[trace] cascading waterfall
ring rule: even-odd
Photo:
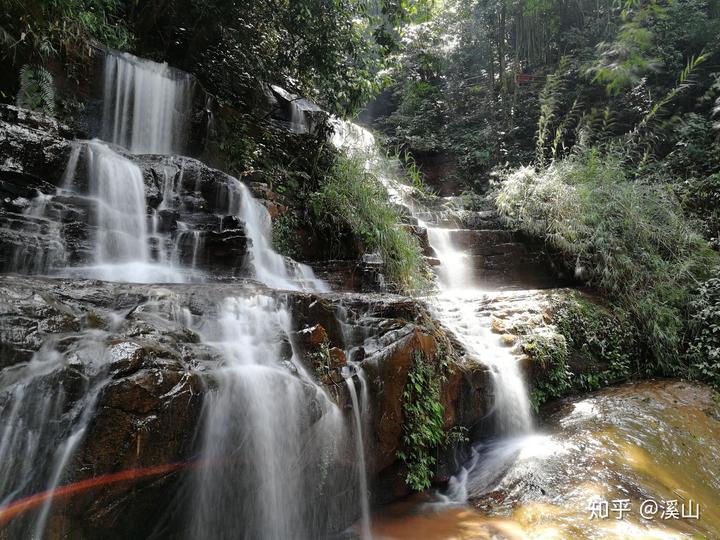
[[[198,466],[191,474],[193,513],[186,530],[189,538],[321,538],[341,528],[362,509],[364,537],[370,526],[361,425],[348,425],[345,415],[307,371],[290,341],[292,323],[288,310],[273,296],[251,292],[246,296],[225,298],[213,316],[194,317],[186,307],[174,306],[183,326],[197,333],[206,345],[221,352],[224,364],[209,376],[212,381],[204,411]],[[48,342],[27,365],[3,371],[0,386],[0,485],[4,503],[66,484],[66,468],[82,442],[98,396],[108,379],[104,376],[113,330],[91,331],[76,343],[62,345],[60,353]],[[144,175],[135,162],[98,140],[76,142],[57,195],[36,198],[30,212],[44,220],[49,201],[72,198],[87,209],[92,251],[71,264],[62,254],[62,228],[58,227],[58,274],[107,280],[153,283],[178,282],[199,277],[178,264],[177,248],[159,228],[159,212],[178,212],[178,192],[183,188],[183,168],[164,177],[157,211],[148,212]],[[192,78],[168,67],[127,54],[108,54],[105,70],[104,137],[134,153],[169,153],[183,150],[192,90]],[[233,215],[243,222],[255,279],[273,289],[326,291],[328,287],[307,267],[274,252],[269,212],[240,181],[228,176],[226,185],[214,186],[220,194],[218,223]],[[19,538],[29,532],[37,539],[44,538],[53,503],[49,496],[37,512],[13,524]],[[83,395],[72,410],[66,410],[66,390],[55,383],[65,370],[76,370],[82,383],[70,389]],[[201,232],[179,221],[175,239],[192,238],[192,271],[202,244]],[[353,404],[358,415],[360,405],[353,388]],[[112,314],[120,322],[127,314]],[[362,402],[367,401],[363,381]],[[77,354],[66,354],[74,346]]]
[[[240,539],[307,539],[324,537],[333,526],[332,518],[352,507],[352,502],[339,495],[352,480],[352,473],[327,467],[329,463],[338,463],[345,452],[342,442],[348,439],[342,414],[326,393],[308,374],[290,344],[291,319],[287,310],[273,298],[259,294],[250,297],[226,298],[221,307],[218,321],[200,321],[197,329],[205,342],[222,351],[227,365],[217,374],[218,386],[206,405],[201,459],[205,465],[197,470],[193,479],[193,513],[188,531],[189,538]]]
[[[316,278],[313,271],[309,266],[298,263],[275,252],[272,246],[272,223],[267,209],[253,197],[249,189],[240,181],[230,177],[230,183],[226,194],[229,214],[241,216],[245,224],[247,234],[251,241],[249,248],[256,279],[271,288],[290,290],[307,289],[318,291],[328,291],[326,284]]]
[[[123,146],[133,153],[182,154],[185,149],[185,140],[189,131],[189,120],[194,82],[190,75],[170,67],[165,63],[159,63],[139,58],[128,53],[107,53],[104,70],[104,90],[103,139]]]
[[[492,332],[490,314],[483,311],[482,302],[494,292],[485,289],[473,277],[472,260],[451,241],[454,230],[431,226],[418,217],[433,214],[426,209],[418,207],[409,194],[410,189],[388,174],[387,162],[376,149],[373,134],[359,126],[336,121],[333,143],[349,152],[359,154],[366,158],[366,167],[375,170],[394,202],[407,208],[419,225],[427,230],[429,242],[440,263],[437,272],[438,293],[428,301],[435,316],[462,341],[469,357],[488,366],[493,380],[493,401],[491,415],[495,428],[495,436],[509,444],[494,443],[492,448],[496,459],[479,460],[477,456],[452,480],[449,498],[456,502],[464,502],[469,490],[482,491],[509,465],[509,461],[518,447],[517,438],[532,432],[532,417],[529,397],[517,360]]]
[[[472,269],[467,256],[451,242],[450,230],[431,227],[427,227],[429,242],[441,263],[438,272],[439,293],[433,303],[435,314],[462,342],[470,356],[479,360],[490,367],[493,383],[494,396],[492,414],[498,436],[511,436],[529,433],[532,428],[532,418],[529,398],[517,360],[506,346],[502,345],[499,338],[492,333],[490,314],[483,312],[481,307],[483,299],[493,293],[484,290],[472,281]]]
[[[112,281],[125,281],[143,283],[166,282],[180,282],[184,280],[183,275],[171,266],[152,262],[150,251],[144,181],[141,170],[130,160],[116,153],[106,145],[96,140],[77,143],[84,155],[88,189],[88,194],[76,194],[87,198],[93,209],[92,223],[94,228],[93,252],[91,258],[91,265],[65,268],[66,274]],[[71,186],[76,174],[77,163],[71,161],[65,174],[66,180]]]
[[[62,233],[62,220],[47,209],[54,196],[37,196],[26,213],[28,223],[48,238],[49,251],[31,244],[14,253],[13,269],[25,273],[50,273],[107,280],[146,283],[201,281],[206,277],[197,267],[198,253],[204,241],[203,232],[180,221],[172,234],[159,232],[158,212],[178,212],[184,172],[182,161],[165,167],[160,188],[161,201],[157,209],[148,214],[142,170],[130,159],[122,156],[100,140],[78,142],[74,145],[62,182],[55,197],[69,195],[87,199],[92,209],[90,220],[94,230],[91,256],[78,263],[68,264]],[[161,64],[129,55],[109,53],[105,65],[105,88],[104,133],[109,140],[126,147],[135,153],[167,153],[180,151],[187,130],[193,84],[189,75]],[[273,288],[327,291],[326,285],[316,278],[311,268],[281,256],[272,249],[271,221],[267,209],[254,198],[246,186],[236,179],[228,177],[227,186],[218,192],[225,198],[217,203],[228,215],[240,217],[249,240],[250,262],[257,280]],[[180,244],[189,246],[190,256],[181,261]],[[78,163],[84,163],[83,178],[78,178]],[[219,224],[225,216],[219,215]]]

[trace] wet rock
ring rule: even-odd
[[[69,364],[49,374],[49,389],[59,380],[66,393],[65,404],[69,411],[87,397],[89,388],[98,387],[97,399],[89,410],[91,421],[62,483],[89,481],[135,470],[132,480],[103,482],[52,507],[52,533],[60,537],[113,538],[102,531],[122,531],[135,537],[148,537],[164,513],[178,510],[176,499],[197,448],[203,402],[215,386],[215,375],[225,362],[216,348],[201,342],[179,313],[196,318],[217,316],[218,307],[226,297],[261,293],[273,296],[292,313],[293,330],[276,361],[292,367],[293,355],[322,350],[320,365],[308,365],[308,372],[326,385],[327,393],[351,423],[350,401],[344,377],[353,377],[359,390],[361,373],[365,374],[369,398],[368,459],[376,498],[388,500],[408,492],[396,453],[401,448],[403,424],[403,392],[414,353],[433,357],[443,333],[431,324],[427,309],[417,300],[391,295],[355,294],[317,294],[272,291],[252,282],[204,284],[150,285],[0,276],[0,327],[5,365],[26,361],[45,346]],[[484,371],[456,365],[441,388],[447,430],[459,424],[471,429],[487,411],[488,380]],[[317,422],[324,412],[314,387],[308,385],[307,423]],[[439,472],[451,467],[452,456],[442,457]],[[348,357],[361,365],[358,373],[348,363]]]
[[[74,135],[67,127],[40,113],[0,103],[0,155],[3,161],[0,165],[0,172],[10,172],[18,174],[13,183],[17,185],[20,178],[24,178],[31,184],[39,179],[53,185],[57,185],[61,179],[71,148],[71,140]],[[1,186],[7,181],[11,184],[11,176],[0,176],[3,180]],[[4,191],[13,187],[3,188]]]
[[[329,339],[326,330],[321,325],[317,324],[314,326],[301,330],[296,333],[299,343],[299,345],[303,351],[310,351],[319,347]]]

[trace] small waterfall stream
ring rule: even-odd
[[[407,209],[421,227],[427,230],[429,242],[440,263],[436,268],[438,293],[427,299],[429,306],[439,321],[456,335],[465,348],[469,358],[482,363],[489,368],[493,384],[493,401],[490,413],[494,426],[495,442],[491,443],[491,452],[480,460],[478,451],[474,450],[473,457],[451,482],[448,494],[439,496],[446,502],[465,502],[469,491],[475,494],[488,488],[511,463],[519,448],[517,440],[532,432],[533,424],[529,397],[517,359],[492,331],[491,314],[483,310],[482,303],[495,291],[484,287],[482,282],[475,279],[471,259],[464,251],[453,243],[452,236],[453,230],[428,223],[420,219],[434,213],[413,200],[410,194],[411,189],[397,180],[389,171],[387,160],[377,151],[372,133],[357,125],[336,121],[333,143],[337,146],[365,157],[367,167],[375,171],[387,189],[392,200]]]

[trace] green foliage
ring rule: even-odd
[[[55,96],[54,85],[52,76],[46,69],[41,66],[36,66],[24,65],[20,71],[20,84],[16,99],[17,106],[42,112],[53,117],[55,113]]]
[[[551,306],[552,322],[558,332],[531,336],[523,345],[524,352],[543,368],[542,375],[538,378],[531,391],[531,402],[536,410],[546,401],[572,393],[592,390],[628,379],[637,373],[632,368],[639,363],[641,356],[640,340],[633,321],[622,309],[608,309],[577,295],[571,297],[554,299]]]
[[[654,36],[647,24],[653,19],[666,17],[666,9],[655,0],[647,1],[628,0],[623,2],[620,17],[622,23],[614,39],[610,42],[602,42],[598,44],[598,58],[590,69],[590,73],[594,75],[594,80],[605,84],[608,93],[617,93],[638,83],[645,74],[659,69],[660,60],[650,55]]]
[[[132,36],[121,15],[124,7],[123,0],[7,0],[0,18],[0,32],[3,56],[18,56],[27,60],[38,61],[63,54],[68,59],[84,60],[90,55],[93,40],[98,40],[112,47],[127,48],[132,42]]]
[[[425,266],[418,240],[401,225],[401,217],[397,208],[390,204],[386,189],[373,174],[366,169],[364,159],[359,156],[352,157],[337,155],[333,164],[316,193],[311,193],[309,203],[313,221],[320,233],[340,244],[347,240],[342,231],[349,231],[361,241],[363,251],[377,251],[383,259],[387,273],[387,278],[398,290],[415,291],[425,288],[427,284]]]
[[[691,334],[689,342],[688,355],[691,376],[710,382],[717,388],[720,388],[720,278],[713,278],[700,285],[697,296],[691,304]]]
[[[462,205],[463,210],[472,211],[478,211],[486,209],[488,202],[487,198],[478,194],[471,190],[466,189],[461,193],[461,197]]]
[[[273,245],[276,251],[285,256],[295,259],[300,259],[302,254],[301,247],[299,244],[297,233],[298,223],[297,217],[291,213],[286,213],[276,218],[273,222],[272,237],[273,235]]]
[[[489,171],[498,166],[517,166],[534,161],[541,165],[568,154],[577,143],[586,148],[626,135],[625,146],[633,161],[643,166],[662,157],[672,146],[672,124],[684,114],[699,114],[712,121],[713,104],[717,99],[717,74],[712,71],[720,60],[720,14],[716,1],[692,0],[647,0],[561,3],[532,0],[512,3],[450,0],[426,22],[404,29],[405,46],[399,53],[391,74],[395,81],[374,109],[381,112],[374,125],[387,133],[391,142],[414,154],[421,163],[442,157],[456,167],[442,177],[463,189],[486,190]]]
[[[227,103],[249,105],[262,96],[264,83],[278,84],[315,101],[334,113],[343,114],[354,111],[379,89],[383,80],[382,70],[387,52],[397,45],[393,35],[395,24],[403,24],[404,17],[389,18],[368,2],[352,0],[300,0],[277,2],[262,0],[231,2],[224,0],[170,0],[159,5],[151,0],[139,0],[132,10],[135,28],[140,40],[140,48],[196,73],[211,92]]]
[[[403,450],[396,454],[405,463],[407,470],[405,481],[410,488],[419,491],[430,487],[436,461],[436,450],[446,442],[443,417],[444,409],[440,400],[441,384],[444,376],[436,361],[426,358],[419,352],[414,352],[403,395],[403,408],[405,419],[403,425]]]
[[[532,336],[523,343],[523,350],[532,360],[541,366],[543,375],[534,384],[530,394],[530,401],[536,412],[542,404],[551,399],[566,395],[573,386],[573,375],[568,366],[569,351],[566,338],[559,334],[541,334]]]
[[[632,181],[616,155],[591,151],[586,154],[565,160],[539,172],[529,168],[520,169],[508,176],[496,199],[498,209],[511,225],[545,240],[562,254],[568,267],[574,269],[575,275],[608,294],[612,301],[626,310],[641,329],[656,363],[654,367],[667,374],[676,373],[686,327],[685,312],[696,284],[707,277],[717,258],[686,218],[670,186]]]
[[[540,106],[540,116],[538,122],[538,131],[536,141],[536,161],[542,166],[545,162],[545,147],[548,140],[551,135],[551,126],[555,119],[558,113],[559,103],[565,91],[565,77],[568,67],[568,61],[567,57],[563,57],[555,73],[548,76],[545,84],[539,98]]]

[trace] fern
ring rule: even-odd
[[[569,126],[580,121],[579,116],[579,112],[582,106],[580,97],[576,97],[570,110],[557,127],[551,149],[553,162],[557,158],[560,147],[564,150],[566,149],[565,142],[565,137]]]
[[[681,72],[678,78],[678,82],[674,88],[661,99],[655,103],[651,109],[638,125],[638,127],[644,127],[676,97],[688,88],[694,84],[692,76],[698,66],[704,62],[708,57],[705,53],[698,56],[690,58],[685,67]]]
[[[55,112],[55,97],[54,84],[52,76],[43,66],[25,64],[20,71],[20,86],[16,98],[16,102],[17,106],[42,112],[50,116],[54,116]]]

